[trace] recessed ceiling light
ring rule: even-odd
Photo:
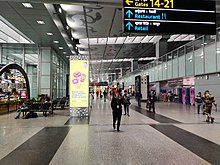
[[[42,25],[46,23],[45,22],[40,20],[38,21],[37,22],[37,23]]]
[[[72,40],[74,40],[73,36],[71,39]]]
[[[49,32],[45,34],[48,34],[46,35],[52,36],[54,34]]]
[[[60,42],[58,41],[54,40],[56,41],[52,41],[57,44],[58,43]]]
[[[69,26],[68,25],[66,26],[67,30],[69,30]]]
[[[27,8],[33,8],[33,6],[29,3],[22,3],[23,6]]]
[[[59,47],[60,50],[64,49],[62,48],[64,47]]]

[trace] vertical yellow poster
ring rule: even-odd
[[[70,107],[88,107],[89,88],[89,64],[87,60],[70,60],[70,100]]]

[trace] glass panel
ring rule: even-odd
[[[41,76],[41,88],[50,88],[50,76]],[[43,94],[43,93],[42,92],[42,94]]]
[[[179,77],[184,77],[185,75],[185,56],[181,56],[180,58],[179,56]]]
[[[193,51],[193,42],[189,42],[191,43],[186,44],[186,53],[194,52]]]
[[[172,61],[173,60],[167,62],[167,78],[170,79],[172,78]]]
[[[163,64],[163,80],[166,80],[167,78],[167,63],[165,61]]]
[[[42,62],[50,62],[51,49],[47,48],[49,49],[43,48],[42,51]]]
[[[50,75],[50,63],[42,63],[42,75]]]
[[[155,67],[155,72],[154,81],[158,81],[159,72],[158,71],[158,66]]]
[[[173,61],[173,78],[178,78],[178,58],[175,58]]]
[[[218,42],[217,45],[217,71],[220,71],[220,42]]]
[[[179,54],[178,55],[179,57],[185,55],[185,46],[181,47],[179,50],[178,48]]]
[[[216,36],[214,35],[205,35],[204,38],[204,45],[209,45],[215,42]]]
[[[162,75],[163,76],[162,72],[163,74],[162,69],[162,65],[161,63],[158,67],[159,76],[159,80],[162,80],[163,79]]]
[[[195,75],[204,74],[204,54],[203,49],[199,49],[194,52],[195,66]]]
[[[215,44],[211,44],[213,45],[206,46],[204,52],[205,50],[205,73],[209,73],[216,72],[216,51]]]
[[[199,49],[203,47],[203,37],[202,37],[198,38],[198,39],[194,41],[194,49],[195,47],[194,51],[195,50]]]
[[[193,63],[194,65],[193,53],[194,52],[186,54],[186,75],[189,76],[193,75],[194,71],[194,67]]]

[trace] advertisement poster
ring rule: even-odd
[[[70,75],[69,79],[70,85],[70,107],[88,107],[89,88],[89,62],[86,60],[70,60]]]

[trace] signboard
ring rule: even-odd
[[[139,75],[140,76],[136,76],[135,79],[135,92],[140,92],[141,94],[141,76]]]
[[[70,107],[88,107],[89,88],[89,64],[88,60],[70,60],[70,74],[69,78],[70,86],[69,84],[70,90]]]
[[[90,86],[108,86],[108,82],[90,82]]]
[[[147,33],[184,34],[216,34],[216,6],[215,1],[201,0],[124,0],[124,14],[123,12],[124,20],[124,32],[136,32],[141,33],[139,32]]]

